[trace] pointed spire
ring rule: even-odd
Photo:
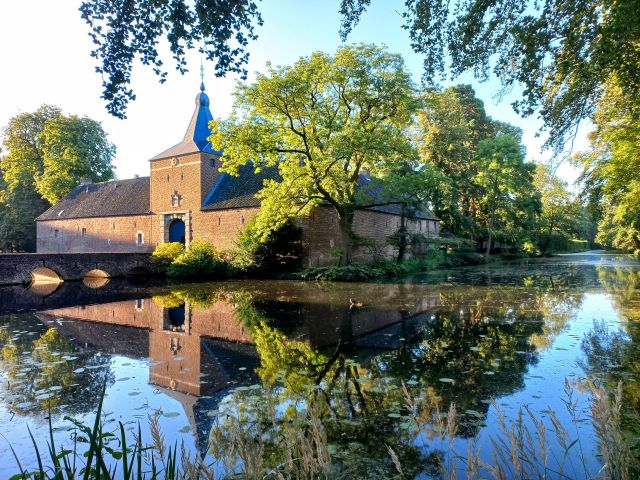
[[[210,103],[209,98],[204,91],[204,83],[202,83],[200,88],[201,92],[196,97],[196,107],[184,137],[184,141],[193,140],[198,147],[198,148],[203,149],[208,143],[207,137],[210,135],[210,132],[208,124],[213,118],[209,108]]]
[[[211,133],[209,127],[209,123],[213,118],[209,108],[210,103],[209,98],[204,92],[205,88],[204,83],[204,67],[201,66],[201,81],[200,90],[195,99],[196,106],[184,136],[183,141],[151,159],[156,160],[189,153],[200,152],[206,152],[216,154],[222,153],[213,150],[210,143],[207,138]]]

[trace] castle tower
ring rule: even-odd
[[[220,158],[221,152],[215,151],[206,137],[210,136],[209,122],[213,119],[209,108],[210,102],[203,83],[195,100],[195,110],[182,141],[170,148],[150,159],[150,210],[158,216],[159,242],[181,241],[188,245],[192,237],[192,224],[194,213],[199,211],[207,195],[211,191],[219,176]]]

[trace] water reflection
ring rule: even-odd
[[[612,391],[621,380],[627,414],[639,413],[639,370],[637,342],[640,301],[637,291],[640,275],[634,268],[535,264],[502,269],[482,268],[438,273],[438,282],[426,277],[401,284],[324,284],[284,281],[241,281],[140,289],[138,297],[105,303],[84,304],[41,310],[36,316],[24,314],[1,317],[0,342],[7,380],[1,400],[18,415],[36,416],[50,406],[65,414],[90,410],[105,375],[111,390],[118,388],[119,367],[108,358],[121,357],[145,360],[149,385],[181,403],[200,451],[206,451],[210,431],[219,456],[233,439],[224,432],[238,431],[240,419],[250,422],[274,465],[287,459],[283,442],[307,431],[305,411],[313,411],[333,452],[339,452],[342,473],[355,476],[363,470],[383,479],[395,474],[394,462],[389,462],[389,446],[402,460],[405,476],[428,472],[443,458],[443,446],[437,442],[441,421],[451,403],[456,403],[458,418],[457,438],[485,438],[495,425],[492,398],[509,408],[527,404],[558,407],[563,377],[585,375]],[[587,468],[595,472],[600,468],[594,439],[584,441],[592,458]],[[608,320],[592,325],[594,304],[605,310]],[[421,425],[421,435],[412,427]]]
[[[88,355],[76,349],[72,344],[59,330],[30,322],[24,322],[20,317],[12,316],[5,322],[0,331],[1,354],[5,378],[0,387],[2,397],[14,413],[21,415],[35,414],[51,410],[56,411],[63,407],[66,414],[79,414],[94,410],[97,403],[95,392],[100,390],[105,381],[109,384],[113,383],[113,374],[109,369],[109,358],[102,355]]]
[[[585,357],[581,360],[581,364],[589,379],[597,386],[608,392],[615,392],[619,385],[622,395],[622,406],[623,424],[633,440],[632,447],[636,452],[640,445],[640,289],[640,271],[621,268],[606,268],[601,266],[597,268],[599,280],[609,295],[621,321],[615,323],[604,320],[596,320],[591,331],[586,335],[582,342],[582,347]]]

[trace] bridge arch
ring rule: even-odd
[[[110,274],[104,270],[96,268],[89,271],[85,274],[82,280],[83,284],[89,288],[96,289],[103,287],[109,283],[110,279]]]
[[[84,278],[109,278],[111,275],[107,272],[101,269],[96,269],[89,270],[84,276]]]
[[[59,273],[52,269],[47,267],[38,267],[34,269],[30,272],[31,279],[29,285],[50,283],[51,284],[58,284],[64,281],[62,277]]]

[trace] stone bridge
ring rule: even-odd
[[[151,255],[147,253],[82,253],[54,254],[20,253],[18,254],[0,254],[0,285],[14,285],[19,284],[26,285],[36,282],[58,282],[68,280],[81,280],[85,278],[108,278],[123,277],[131,275],[141,275],[158,273],[151,260]]]

